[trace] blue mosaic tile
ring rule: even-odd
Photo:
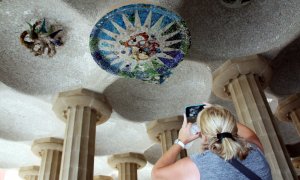
[[[99,66],[108,72],[122,77],[139,79],[147,82],[159,84],[163,83],[172,73],[172,69],[174,68],[182,61],[190,46],[190,34],[182,18],[176,14],[162,7],[148,4],[133,4],[121,7],[110,12],[103,17],[96,23],[90,35],[90,45],[91,53],[94,59]]]

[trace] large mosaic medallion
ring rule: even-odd
[[[139,79],[149,82],[160,84],[166,80],[170,75],[173,68],[177,66],[187,52],[190,46],[190,36],[185,24],[181,17],[166,9],[158,6],[146,4],[131,4],[114,10],[107,14],[98,21],[91,32],[90,39],[90,45],[91,53],[95,61],[105,70],[109,72],[123,77]]]

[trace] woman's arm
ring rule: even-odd
[[[173,145],[167,152],[163,154],[161,158],[158,160],[153,168],[152,172],[164,167],[165,167],[172,164],[176,162],[178,156],[182,149],[178,144],[173,144]]]
[[[237,121],[238,135],[241,137],[245,139],[245,140],[258,146],[263,153],[263,147],[259,139],[255,133],[255,132],[251,130],[251,129],[244,125],[238,122]]]
[[[180,160],[176,161],[178,156],[182,149],[178,144],[174,144],[167,152],[162,155],[162,156],[153,167],[151,176],[153,180],[168,179],[172,180],[175,179],[179,179],[183,180],[186,179],[190,180],[197,179],[199,180],[200,176],[199,172],[196,166],[192,161],[190,158],[184,158]],[[190,133],[190,129],[192,124],[187,122],[186,118],[184,118],[184,121],[182,127],[179,132],[178,138],[185,144],[186,144],[194,140],[200,136],[201,135],[197,134],[194,135]]]
[[[154,166],[151,174],[152,180],[199,180],[200,175],[198,170],[196,166],[192,161],[190,158],[184,158],[177,161],[176,161],[179,154],[181,150],[181,146],[174,144],[157,162]]]

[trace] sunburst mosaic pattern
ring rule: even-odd
[[[173,68],[177,66],[187,52],[190,46],[190,36],[185,24],[181,17],[166,9],[158,6],[146,4],[131,4],[114,10],[107,14],[98,21],[91,32],[90,39],[90,44],[91,54],[100,67],[109,72],[123,77],[139,79],[149,82],[160,84],[166,80],[170,75]]]

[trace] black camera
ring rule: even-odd
[[[185,113],[188,121],[189,120],[195,120],[199,112],[204,109],[205,104],[199,104],[201,105],[197,105],[189,106],[185,108]]]

